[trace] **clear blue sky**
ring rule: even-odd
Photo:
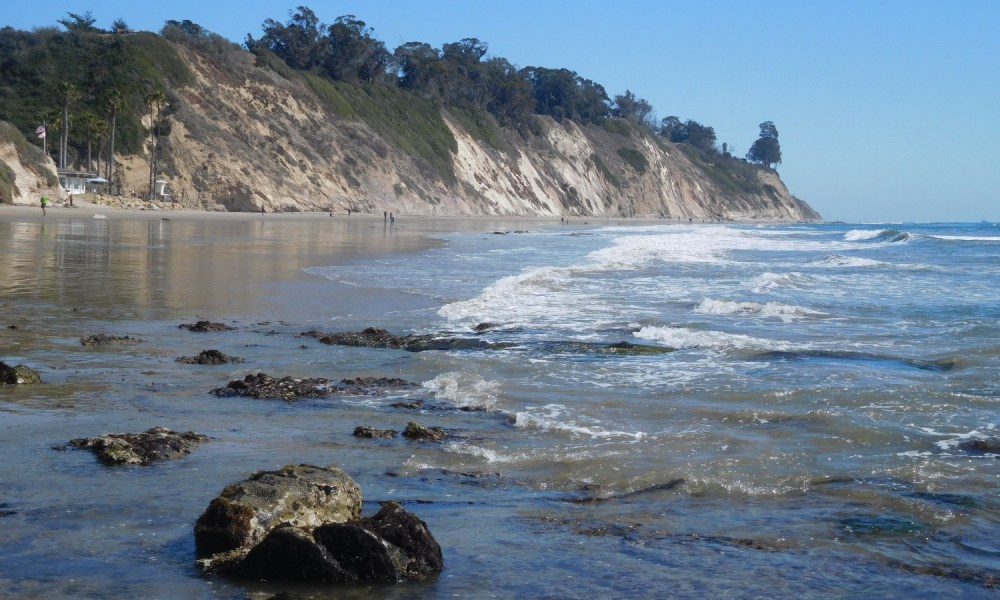
[[[757,136],[759,123],[768,119],[776,123],[784,160],[778,169],[791,192],[810,203],[827,219],[860,222],[905,221],[1000,221],[1000,153],[992,144],[1000,139],[1000,0],[925,1],[921,0],[752,1],[527,0],[356,0],[277,3],[272,1],[214,2],[182,0],[154,3],[118,0],[10,1],[0,16],[0,24],[22,29],[53,25],[68,12],[92,12],[101,28],[121,17],[134,29],[159,31],[167,19],[189,19],[240,44],[248,33],[259,36],[264,19],[285,20],[299,3],[311,8],[325,24],[350,13],[367,22],[390,50],[407,41],[423,41],[436,47],[471,36],[488,43],[491,56],[503,56],[518,66],[566,67],[605,86],[611,96],[630,90],[654,105],[658,118],[673,115],[715,127],[717,137],[743,156]]]

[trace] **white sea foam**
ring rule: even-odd
[[[563,313],[566,306],[571,306],[580,301],[570,290],[571,269],[545,266],[545,268],[529,268],[520,274],[499,279],[474,298],[445,305],[438,311],[439,315],[453,322],[499,322],[508,325],[534,325]]]
[[[440,375],[422,384],[423,388],[434,394],[438,398],[449,402],[459,407],[491,409],[496,408],[499,391],[499,383],[495,381],[488,381],[467,373],[457,372],[448,372]]]
[[[696,313],[723,315],[738,315],[768,317],[779,318],[783,321],[787,322],[806,317],[822,315],[823,313],[802,307],[773,302],[762,303],[719,300],[705,298],[694,309]]]
[[[824,267],[847,268],[857,268],[889,266],[889,263],[876,260],[859,257],[846,256],[837,254],[832,254],[821,260],[813,262],[812,266]]]
[[[673,348],[683,349],[690,348],[747,349],[781,349],[782,345],[773,341],[740,334],[731,334],[719,331],[701,330],[679,327],[648,326],[643,328],[634,334],[637,338],[657,342]]]
[[[964,236],[942,235],[930,235],[929,237],[941,240],[971,241],[980,241],[995,242],[1000,241],[1000,237],[992,236]]]
[[[632,432],[608,430],[595,423],[585,425],[577,423],[565,416],[566,406],[551,404],[540,407],[529,407],[514,414],[514,427],[547,431],[568,433],[575,436],[584,436],[592,438],[629,438],[639,441],[647,435],[642,432]]]
[[[759,293],[773,290],[791,288],[802,288],[807,287],[808,282],[806,276],[798,272],[790,272],[782,273],[766,272],[758,275],[752,280],[753,291]]]
[[[886,229],[878,229],[876,230],[850,230],[844,234],[844,241],[860,241],[874,239],[891,231]]]

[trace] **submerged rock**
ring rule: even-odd
[[[178,433],[162,427],[155,427],[141,433],[106,434],[95,438],[78,438],[70,441],[69,445],[79,448],[91,450],[104,462],[111,464],[128,464],[149,465],[155,462],[176,458],[189,454],[193,447],[209,440],[208,436],[192,432]]]
[[[210,393],[217,396],[226,397],[240,396],[261,399],[281,399],[287,401],[293,401],[305,398],[318,398],[327,396],[334,393],[329,380],[324,378],[298,378],[284,377],[277,379],[264,373],[246,375],[244,379],[231,381],[224,387],[213,389]]]
[[[493,343],[478,339],[430,335],[406,335],[398,336],[391,334],[385,329],[371,327],[359,332],[335,333],[327,334],[315,331],[304,332],[302,336],[315,338],[322,343],[330,345],[340,345],[360,347],[399,349],[415,352],[434,350],[448,350],[493,349],[510,347],[510,345]]]
[[[0,384],[8,384],[12,385],[19,384],[36,384],[41,383],[41,377],[36,371],[24,365],[10,366],[0,360]]]
[[[425,441],[440,441],[448,437],[446,433],[441,428],[435,427],[427,427],[414,422],[409,422],[403,432],[403,436],[410,440]]]
[[[282,399],[286,401],[293,401],[305,398],[319,398],[334,394],[351,395],[371,395],[381,393],[388,389],[397,389],[417,386],[415,384],[399,378],[369,377],[342,380],[335,384],[324,378],[293,378],[289,377],[275,378],[263,373],[246,375],[242,380],[232,380],[224,387],[213,389],[210,393],[222,397],[242,396],[263,399]]]
[[[244,362],[243,358],[227,355],[218,350],[211,349],[202,351],[196,357],[182,357],[176,358],[177,362],[188,364],[213,365],[223,364],[240,363]]]
[[[212,332],[231,331],[237,328],[220,323],[211,322],[206,320],[202,320],[192,324],[182,324],[178,325],[178,328],[186,329],[192,332]]]
[[[967,440],[960,443],[959,448],[968,453],[979,455],[993,454],[1000,455],[1000,438],[988,438],[990,439]]]
[[[375,516],[360,519],[362,501],[360,488],[346,473],[334,466],[295,465],[273,472],[258,472],[245,481],[227,487],[208,507],[195,526],[196,549],[201,570],[257,580],[345,583],[358,582],[392,582],[420,579],[443,570],[443,557],[439,546],[424,522],[395,503],[386,503]]]
[[[388,439],[395,438],[398,434],[397,430],[387,429],[379,429],[366,425],[362,425],[355,428],[353,434],[355,437],[369,439]]]
[[[119,336],[109,335],[101,333],[84,337],[81,338],[81,344],[86,347],[116,345],[135,345],[144,342],[142,339],[130,336]]]

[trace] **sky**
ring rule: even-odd
[[[0,25],[26,30],[55,24],[69,13],[91,12],[103,29],[120,17],[133,29],[159,32],[166,20],[190,20],[239,44],[250,34],[259,38],[265,18],[285,23],[296,6],[306,5],[327,25],[341,15],[355,15],[369,25],[390,51],[411,40],[437,46],[473,37],[489,45],[489,56],[503,57],[519,67],[567,68],[604,86],[612,97],[628,90],[652,103],[658,119],[671,115],[714,127],[718,141],[742,157],[759,134],[759,123],[771,120],[778,129],[783,161],[777,169],[790,191],[830,220],[854,222],[1000,221],[1000,152],[991,144],[1000,137],[1000,1],[988,0],[701,0],[502,0],[355,0],[306,2],[174,0],[157,4],[124,0],[48,0],[44,2],[10,2],[0,14]]]

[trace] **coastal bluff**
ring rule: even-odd
[[[161,127],[158,179],[166,182],[167,200],[179,207],[214,211],[383,213],[429,216],[499,216],[659,218],[681,221],[816,221],[822,216],[789,192],[776,171],[731,158],[706,155],[685,144],[675,144],[618,118],[597,126],[533,114],[530,127],[508,128],[486,114],[472,115],[372,87],[332,83],[308,74],[277,69],[248,52],[232,53],[222,60],[183,44],[170,43],[190,73],[189,81],[168,91],[167,127]],[[12,141],[0,139],[1,158],[15,176],[14,204],[37,204],[39,193],[60,193],[30,169]],[[149,183],[149,149],[139,154],[116,156],[115,170],[126,197],[144,196]],[[55,164],[50,162],[49,183],[55,175]]]

